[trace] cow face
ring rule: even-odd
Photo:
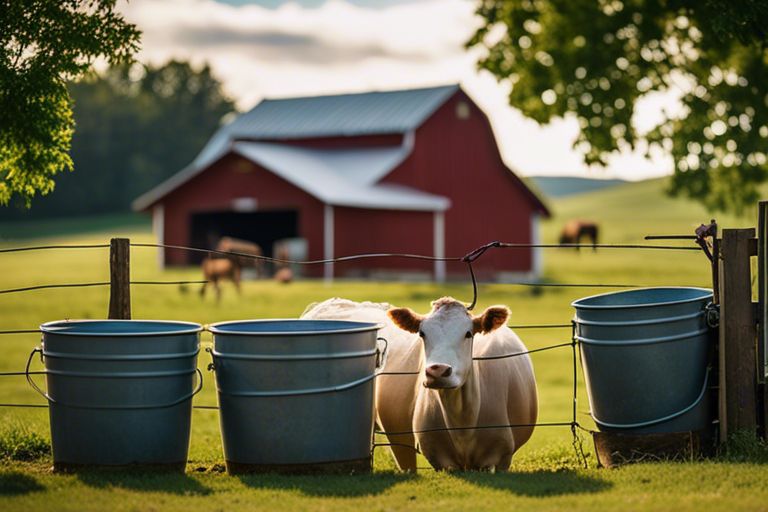
[[[424,386],[431,388],[460,388],[466,381],[472,367],[473,341],[475,334],[489,332],[505,324],[509,314],[508,308],[501,306],[494,306],[487,309],[483,315],[472,317],[464,305],[452,298],[444,298],[432,303],[433,310],[426,316],[419,315],[407,308],[393,308],[388,313],[396,325],[409,332],[418,333],[424,345]]]

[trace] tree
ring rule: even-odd
[[[139,31],[115,11],[115,0],[0,0],[0,205],[7,205],[14,195],[19,196],[28,207],[36,194],[47,194],[54,189],[53,176],[63,170],[72,170],[72,161],[68,153],[74,128],[70,98],[65,83],[82,75],[98,57],[112,63],[128,61],[138,47]]]
[[[37,198],[29,211],[25,207],[0,209],[0,218],[26,218],[128,211],[132,200],[189,164],[221,123],[223,118],[234,110],[234,103],[222,93],[220,82],[213,76],[209,67],[194,68],[185,62],[172,61],[158,66],[137,64],[123,65],[88,75],[68,86],[74,105],[74,117],[77,129],[73,137],[71,151],[75,172],[56,176],[56,193]]]
[[[477,65],[511,86],[510,103],[538,122],[545,123],[558,116],[575,115],[581,128],[574,147],[582,153],[586,164],[604,165],[609,154],[647,142],[647,152],[657,146],[670,153],[676,165],[669,192],[689,196],[713,209],[741,213],[744,207],[758,199],[757,186],[768,178],[768,75],[766,41],[768,26],[768,1],[755,0],[482,0],[477,11],[483,22],[466,46],[486,49]],[[632,119],[639,99],[652,91],[671,91],[680,95],[683,110],[677,114],[665,113],[665,119],[648,133],[640,134],[633,128]]]

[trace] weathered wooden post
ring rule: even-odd
[[[110,284],[109,319],[131,319],[130,278],[130,240],[125,238],[113,238],[110,242]]]
[[[730,434],[738,430],[756,431],[757,422],[756,349],[756,325],[751,297],[751,272],[750,257],[756,253],[754,241],[755,231],[753,227],[748,229],[727,229],[723,231],[720,247],[719,278],[720,319],[719,334],[719,425],[720,429],[719,442],[725,442]]]
[[[758,428],[763,438],[768,439],[768,387],[767,383],[768,365],[768,331],[766,327],[768,320],[768,201],[760,201],[758,207],[758,293],[758,325],[757,358],[758,400]]]

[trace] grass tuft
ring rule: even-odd
[[[0,433],[0,460],[27,461],[32,461],[50,456],[51,448],[50,444],[47,440],[37,433],[21,426],[15,426]]]
[[[765,464],[768,463],[768,442],[756,436],[754,432],[743,430],[739,430],[730,435],[726,443],[720,447],[720,451],[719,456],[725,461],[732,462],[755,463]]]

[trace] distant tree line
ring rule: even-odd
[[[174,60],[159,66],[137,64],[117,66],[69,84],[68,89],[74,104],[75,129],[70,153],[73,163],[73,172],[65,172],[55,176],[55,193],[35,198],[28,210],[22,197],[15,197],[9,206],[0,207],[0,220],[129,211],[132,200],[189,164],[225,117],[235,109],[233,102],[223,93],[220,82],[213,76],[208,65],[197,70],[188,63]]]

